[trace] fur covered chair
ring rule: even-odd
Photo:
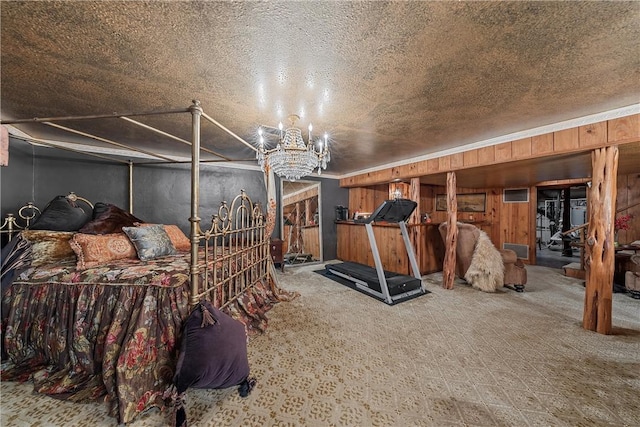
[[[522,261],[518,259],[516,253],[512,250],[497,250],[486,233],[471,224],[459,222],[456,252],[456,275],[465,280],[474,287],[486,292],[493,292],[504,285],[513,285],[516,291],[523,292],[527,279],[526,270]],[[440,234],[445,243],[448,226],[446,222],[439,225]]]

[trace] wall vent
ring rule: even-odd
[[[503,189],[503,203],[529,203],[529,193],[528,189],[524,188],[522,189]]]
[[[508,249],[512,250],[516,253],[518,258],[520,258],[528,260],[529,258],[529,245],[520,244],[504,243],[503,244],[503,249]]]

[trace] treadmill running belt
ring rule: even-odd
[[[381,292],[381,288],[377,273],[375,268],[361,264],[350,262],[345,262],[334,264],[328,264],[324,267],[329,271],[334,270],[338,272],[354,278],[366,283],[368,287],[376,291]],[[392,272],[384,271],[384,273],[390,295],[395,295],[417,289],[421,287],[421,281],[411,276],[403,275]]]

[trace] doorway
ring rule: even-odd
[[[572,230],[587,222],[587,188],[586,184],[568,186],[537,187],[536,243],[536,264],[553,268],[562,268],[572,263],[572,268],[582,269],[581,257],[583,249],[581,245],[581,233],[585,232],[584,228],[576,230]]]
[[[283,257],[285,265],[291,266],[296,265],[322,262],[322,233],[321,226],[322,222],[320,205],[321,199],[320,182],[314,181],[303,181],[299,180],[293,181],[281,180],[281,203],[282,221],[281,225],[283,245]]]

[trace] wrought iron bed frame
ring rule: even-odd
[[[165,163],[180,163],[164,156],[129,147],[122,144],[59,125],[53,122],[76,120],[110,118],[120,118],[130,123],[171,138],[180,142],[191,145],[191,172],[190,257],[190,303],[193,307],[203,298],[208,297],[221,306],[227,305],[245,290],[250,287],[263,277],[269,282],[271,276],[275,278],[275,267],[269,253],[269,238],[266,234],[267,222],[258,203],[254,205],[243,189],[240,195],[235,197],[230,206],[224,201],[216,214],[212,216],[211,228],[203,231],[200,225],[201,219],[199,215],[200,189],[200,151],[206,151],[219,157],[224,161],[234,161],[229,158],[210,150],[201,147],[200,134],[202,118],[217,126],[253,150],[257,149],[205,113],[198,100],[193,100],[191,105],[186,109],[94,115],[23,119],[0,121],[0,124],[40,123],[70,132],[99,140],[106,143],[151,155],[160,159]],[[190,113],[192,118],[191,125],[191,142],[132,119],[130,117],[168,114]],[[30,201],[18,211],[18,217],[8,214],[0,230],[11,237],[21,230],[27,227],[41,211]],[[216,263],[229,261],[238,254],[246,258],[243,263],[243,268],[227,277],[218,277],[216,271]],[[105,158],[106,156],[75,149],[34,138],[24,140],[48,146]],[[125,162],[120,159],[111,159],[129,165],[129,211],[133,210],[132,190],[133,184],[132,176],[133,162]],[[212,286],[208,281],[208,274],[201,275],[205,268],[212,268]],[[202,261],[198,255],[203,240],[206,254]],[[218,287],[222,290],[222,301],[216,301],[220,297]],[[24,221],[24,225],[17,224],[17,217]],[[73,193],[69,197],[79,198]]]

